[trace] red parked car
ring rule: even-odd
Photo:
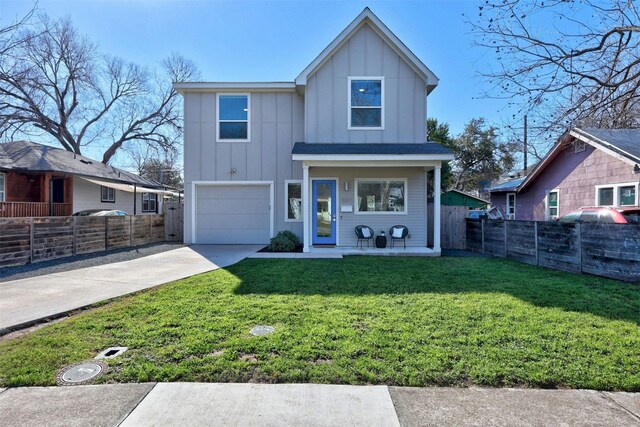
[[[579,222],[582,223],[592,223],[596,222],[603,223],[617,223],[621,224],[640,223],[640,207],[635,206],[633,207],[614,208],[610,207],[584,207],[566,214],[557,219],[558,222],[571,223]]]

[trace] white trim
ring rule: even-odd
[[[100,185],[100,199],[101,203],[115,203],[116,201],[116,190],[115,188],[110,186]],[[103,189],[107,189],[107,196],[105,199]],[[113,198],[110,198],[110,192],[111,190],[113,194]]]
[[[516,218],[516,208],[517,204],[516,197],[516,192],[507,192],[506,195],[505,214],[507,220],[515,220]],[[513,196],[513,214],[509,214],[509,196]]]
[[[600,149],[606,153],[633,166],[638,162],[637,157],[619,148],[614,146],[603,140],[597,138],[578,128],[576,128],[570,131],[570,135],[574,137],[582,140],[598,149]],[[624,153],[629,157],[622,155],[616,151],[618,151]],[[615,147],[615,151],[608,147]]]
[[[557,218],[561,216],[560,213],[560,189],[556,188],[549,190],[546,191],[545,199],[545,220],[549,221]],[[549,197],[550,193],[554,192],[558,193],[557,194],[557,207],[556,205],[557,212],[555,216],[552,216],[550,213]]]
[[[215,122],[216,130],[216,142],[250,142],[251,138],[251,93],[242,93],[231,92],[227,93],[216,93],[216,118]],[[220,139],[220,96],[247,96],[247,120],[222,120],[225,122],[247,123],[247,139]]]
[[[288,188],[289,184],[301,184],[301,199],[302,197],[302,192],[303,180],[285,180],[284,187],[285,188],[284,193],[284,218],[285,222],[295,223],[299,223],[304,221],[304,206],[303,201],[301,202],[302,214],[302,219],[288,219],[288,210],[289,206],[288,203],[289,199],[288,194]]]
[[[624,183],[618,183],[595,185],[595,206],[623,207],[626,206],[638,206],[639,202],[639,182],[626,182]],[[629,187],[632,186],[635,188],[635,199],[633,205],[620,205],[619,195],[619,191],[621,187]],[[599,190],[603,188],[613,188],[613,205],[608,205],[600,204],[599,195]]]
[[[362,130],[366,131],[385,130],[385,76],[349,76],[347,90],[348,101],[347,120],[348,130]],[[351,106],[351,85],[353,81],[360,81],[362,80],[379,80],[381,84],[381,103],[380,107],[374,106]],[[381,112],[381,119],[380,126],[369,126],[371,127],[363,126],[352,126],[351,122],[352,116],[352,109],[354,108],[375,109],[380,108]]]
[[[340,209],[339,202],[340,185],[339,178],[335,177],[310,177],[310,189],[309,193],[311,200],[313,197],[313,190],[312,192],[313,185],[313,181],[322,180],[334,180],[336,183],[336,222],[336,247],[339,246],[340,241],[339,238],[340,235],[339,230]],[[310,206],[309,220],[311,221],[311,214],[312,210]],[[312,222],[310,222],[309,225],[311,232],[312,230]],[[313,246],[313,240],[310,241],[311,246]],[[310,200],[310,205],[314,201]]]
[[[354,187],[353,192],[354,196],[354,215],[408,215],[408,178],[401,177],[399,178],[354,178]],[[358,182],[384,182],[386,181],[402,181],[404,185],[405,198],[404,203],[404,211],[359,211],[358,196]]]
[[[274,210],[274,181],[194,181],[191,183],[192,207],[191,217],[192,223],[191,232],[191,240],[192,244],[197,244],[197,226],[196,222],[197,214],[197,187],[234,186],[269,186],[270,194],[270,238],[274,237],[275,217]]]
[[[2,185],[0,188],[0,202],[5,202],[6,196],[6,173],[2,172],[0,172],[0,177],[2,177]]]
[[[422,77],[425,82],[428,93],[438,85],[438,78],[405,44],[372,12],[367,6],[324,50],[296,77],[295,82],[297,86],[306,86],[308,77],[324,64],[332,55],[336,51],[345,44],[352,35],[364,25],[367,24],[413,69]]]
[[[310,242],[310,238],[311,234],[310,230],[311,226],[310,224],[311,220],[311,205],[309,171],[309,166],[303,162],[303,195],[302,193],[303,203],[303,252],[308,253],[311,245]]]
[[[403,155],[392,155],[378,154],[374,155],[354,154],[319,155],[301,154],[292,154],[292,160],[297,161],[306,161],[312,166],[356,166],[360,165],[369,166],[363,162],[371,162],[370,165],[378,165],[382,162],[396,162],[393,166],[435,166],[442,161],[454,160],[453,154],[425,154]],[[336,162],[352,162],[352,164],[346,165],[339,164]],[[408,162],[414,162],[410,165]]]
[[[172,87],[179,93],[194,92],[222,92],[233,91],[270,92],[294,92],[296,87],[295,82],[175,82]]]
[[[434,242],[433,240],[434,246],[433,248],[434,252],[441,252],[441,183],[441,167],[440,165],[435,168],[434,173]],[[426,197],[426,191],[425,194]]]

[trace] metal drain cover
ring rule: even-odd
[[[271,326],[263,325],[259,325],[254,327],[250,330],[250,334],[254,336],[261,336],[270,334],[274,332],[275,328]]]
[[[91,381],[108,370],[108,365],[103,362],[95,361],[91,361],[87,362],[84,362],[66,367],[60,370],[57,376],[57,382],[61,385],[74,385],[83,384]]]

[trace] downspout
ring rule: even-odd
[[[134,191],[133,196],[134,194],[134,199],[133,214],[136,215],[137,213],[137,187],[135,183],[134,185]]]

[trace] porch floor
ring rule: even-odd
[[[291,259],[330,258],[335,258],[339,259],[345,256],[365,255],[370,256],[440,256],[440,252],[435,252],[433,249],[425,247],[407,247],[406,249],[401,246],[399,247],[379,249],[371,247],[362,249],[351,247],[312,247],[308,253],[280,253],[260,252],[252,254],[247,258],[287,258]]]

